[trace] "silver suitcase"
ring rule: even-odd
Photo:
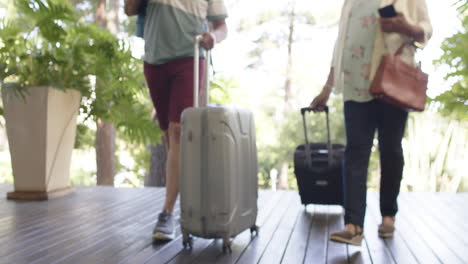
[[[255,130],[253,114],[249,110],[231,107],[211,106],[198,107],[198,50],[199,36],[195,40],[194,73],[194,107],[186,109],[182,114],[181,124],[180,169],[180,196],[181,216],[180,220],[183,236],[183,247],[192,247],[192,235],[205,238],[223,238],[223,250],[230,250],[231,238],[249,228],[252,233],[259,231],[256,225],[258,188],[257,171],[257,156]],[[208,103],[208,73],[205,79],[203,104]],[[207,53],[206,74],[208,72],[209,53]]]

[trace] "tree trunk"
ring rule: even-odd
[[[106,4],[106,0],[99,0],[95,15],[95,22],[103,28],[107,28],[107,21]]]
[[[107,26],[108,30],[112,33],[114,34],[118,34],[120,32],[119,28],[120,22],[119,12],[121,4],[119,0],[113,0],[112,3],[112,11],[109,13],[108,17],[108,21],[111,21],[111,23],[108,23]]]
[[[161,144],[155,144],[157,145],[152,144],[148,147],[150,151],[150,162],[149,173],[145,175],[144,186],[149,186],[164,187],[166,184],[166,169],[167,153],[167,149],[166,140],[164,134],[161,137]],[[157,118],[154,108],[153,111],[153,120],[157,125]]]
[[[293,63],[292,54],[292,50],[294,42],[294,36],[296,15],[295,10],[295,2],[294,0],[290,2],[289,27],[287,49],[288,54],[287,55],[286,76],[284,88],[285,89],[284,106],[283,110],[284,112],[280,117],[284,118],[286,112],[290,111],[292,108],[291,102],[292,94],[292,69]],[[283,161],[282,164],[279,176],[278,189],[289,189],[288,178],[288,169],[289,165],[287,161]],[[280,122],[283,123],[284,119]]]
[[[150,152],[150,163],[149,174],[145,175],[144,186],[149,186],[164,187],[166,184],[166,171],[167,149],[167,145],[166,147],[164,136],[162,136],[161,139],[162,144],[152,145],[149,146]]]
[[[110,123],[105,122],[101,120],[97,120],[97,128],[95,145],[96,153],[97,175],[97,185],[114,185],[115,161],[115,127]],[[95,22],[103,28],[107,28],[108,24],[106,10],[106,0],[99,0],[96,12]],[[112,21],[118,24],[118,21]]]
[[[295,3],[293,0],[290,4],[291,8],[289,16],[289,26],[288,39],[287,50],[288,54],[287,55],[287,59],[285,87],[285,95],[284,99],[285,105],[285,109],[289,110],[291,108],[291,104],[290,100],[292,97],[291,81],[292,69],[292,49],[294,41],[295,19],[296,19],[295,8]]]
[[[97,174],[97,185],[114,185],[114,179],[115,157],[115,129],[112,124],[98,120],[97,123],[97,129],[95,146],[96,150]]]

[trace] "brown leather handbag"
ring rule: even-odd
[[[426,94],[428,79],[428,75],[421,71],[420,67],[414,67],[405,63],[400,57],[404,47],[411,44],[403,43],[399,48],[394,55],[386,55],[382,57],[381,61],[371,85],[369,92],[378,99],[386,102],[402,109],[410,111],[424,111],[426,100]]]

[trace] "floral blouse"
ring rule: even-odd
[[[376,34],[376,27],[379,26],[378,19],[378,11],[380,0],[347,0],[354,1],[353,5],[349,14],[349,19],[347,31],[345,39],[342,64],[344,76],[343,101],[367,102],[374,98],[368,92],[371,83],[370,76],[370,69]]]

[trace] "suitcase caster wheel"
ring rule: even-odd
[[[192,249],[193,247],[193,238],[188,234],[184,234],[183,237],[183,247],[185,248]]]
[[[254,234],[255,232],[255,235],[258,235],[259,229],[260,228],[256,225],[255,225],[251,227],[250,230],[252,237]]]
[[[231,245],[231,241],[228,239],[223,239],[223,243],[222,248],[224,254],[228,253],[232,253]]]

